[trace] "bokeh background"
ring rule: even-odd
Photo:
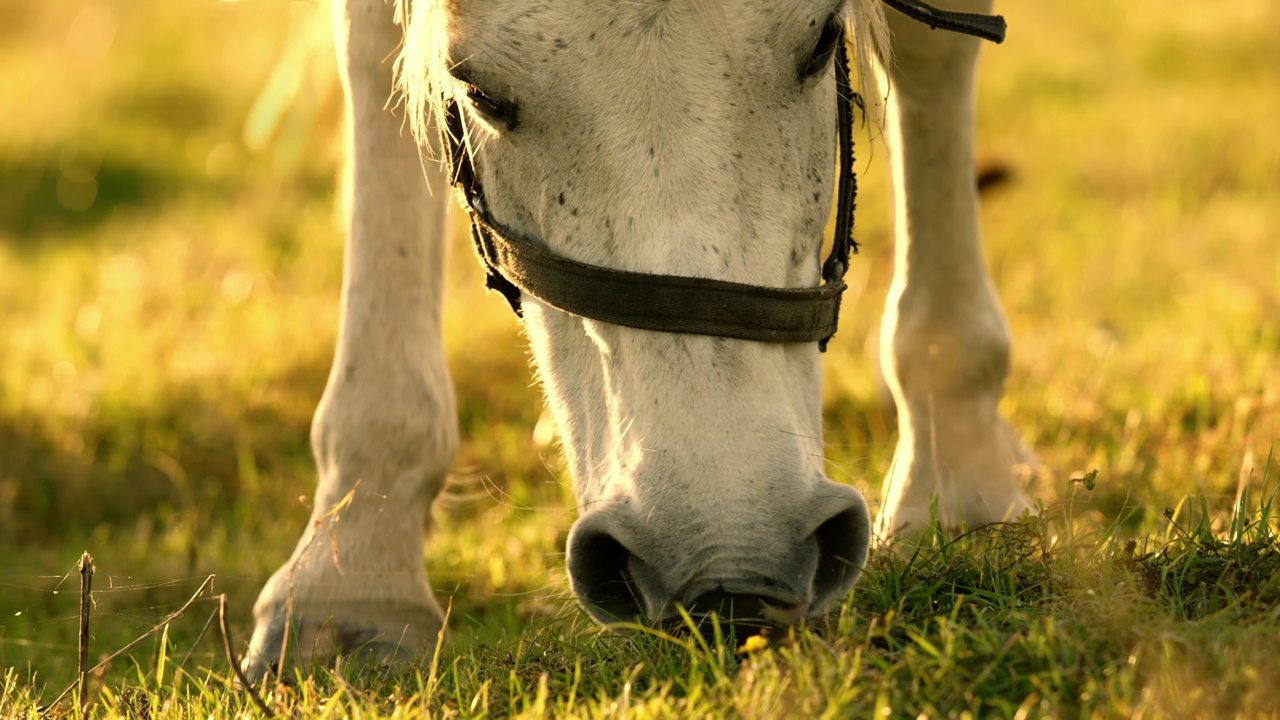
[[[64,683],[74,663],[75,603],[59,582],[85,548],[98,558],[102,652],[155,624],[211,572],[231,598],[242,637],[260,583],[288,554],[306,520],[313,484],[307,425],[326,378],[336,330],[342,239],[335,194],[340,162],[340,101],[322,1],[0,0],[0,663],[32,682]],[[1006,178],[982,195],[987,257],[1014,332],[1014,363],[1004,410],[1043,463],[1034,491],[1048,503],[1071,501],[1074,515],[1135,535],[1156,530],[1166,509],[1199,494],[1211,514],[1228,510],[1242,487],[1273,490],[1280,478],[1271,457],[1280,434],[1280,42],[1280,3],[1270,0],[1199,3],[1077,1],[1069,3],[1004,3],[1010,39],[985,50],[980,89],[979,158]],[[451,247],[446,333],[464,440],[426,557],[438,593],[455,598],[456,632],[484,637],[568,611],[561,559],[573,508],[516,322],[498,297],[485,297],[459,222]],[[861,137],[860,255],[852,269],[842,328],[825,360],[829,473],[877,500],[895,432],[879,408],[873,347],[891,262],[884,147]],[[1092,493],[1069,482],[1096,469]]]

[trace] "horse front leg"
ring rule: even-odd
[[[978,40],[934,29],[889,11],[894,56],[880,74],[889,83],[887,133],[892,155],[896,240],[895,269],[882,323],[881,360],[884,376],[896,406],[900,433],[892,467],[883,489],[883,506],[875,528],[878,538],[927,528],[935,501],[938,518],[945,526],[977,525],[1014,517],[1030,506],[1015,468],[1032,461],[997,411],[1009,366],[1010,336],[982,256],[974,175],[974,80]],[[990,0],[953,0],[939,4],[955,10],[990,12]]]
[[[379,662],[409,657],[432,647],[442,627],[443,614],[428,585],[422,553],[429,506],[443,484],[457,445],[455,404],[443,353],[440,311],[448,186],[435,162],[424,170],[417,146],[399,119],[385,109],[392,92],[392,59],[402,37],[386,0],[348,0],[335,3],[334,31],[346,98],[349,216],[339,337],[329,379],[313,421],[311,441],[320,476],[311,519],[291,558],[271,577],[254,606],[256,626],[244,664],[254,677],[271,670],[283,655],[289,664],[323,661],[336,654],[367,653]]]

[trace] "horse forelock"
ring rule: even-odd
[[[395,17],[404,34],[399,54],[395,61],[395,91],[399,96],[391,100],[404,108],[406,119],[420,147],[426,149],[431,147],[430,136],[434,123],[443,120],[445,94],[452,89],[448,79],[447,52],[447,4],[456,0],[394,0],[396,5]]]
[[[874,126],[879,130],[883,120],[883,106],[886,99],[882,97],[876,83],[873,65],[878,55],[881,63],[890,63],[891,53],[887,23],[885,19],[881,0],[850,0],[845,9],[846,36],[854,40],[854,62],[857,71],[859,91],[866,102],[865,107]]]
[[[434,124],[442,120],[446,101],[454,95],[456,88],[449,75],[448,40],[449,10],[469,0],[394,0],[396,22],[402,27],[404,38],[395,64],[397,96],[390,101],[404,108],[406,119],[421,148],[429,148]],[[873,124],[881,121],[881,99],[874,83],[873,60],[876,55],[887,60],[889,53],[888,33],[880,0],[848,0],[843,11],[848,36],[854,39],[855,61],[863,97],[869,99],[868,106]],[[720,31],[727,23],[725,0],[648,0],[654,4],[654,12],[663,12],[680,2],[685,3],[705,29],[709,39],[720,45],[723,52],[731,59],[736,55]]]

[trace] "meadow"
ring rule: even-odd
[[[833,717],[1273,717],[1280,714],[1280,456],[1280,43],[1280,2],[1252,0],[1173,7],[1157,0],[1004,3],[1010,39],[983,52],[978,158],[1007,177],[982,197],[986,254],[1016,341],[1005,412],[1043,464],[1032,481],[1042,516],[953,538],[938,533],[916,554],[876,550],[862,581],[833,617],[770,649],[653,633],[600,634],[570,600],[562,555],[574,508],[517,323],[499,297],[486,297],[460,223],[451,246],[446,336],[464,440],[423,557],[438,596],[451,604],[451,641],[419,666],[367,673],[352,667],[271,681],[260,690],[273,713],[298,716]],[[0,0],[0,718],[32,717],[75,678],[79,608],[75,563],[85,549],[96,558],[91,663],[107,657],[184,604],[210,574],[228,601],[234,638],[247,641],[252,603],[265,578],[287,557],[306,521],[315,478],[306,437],[334,347],[343,245],[336,201],[341,106],[320,2],[120,0]],[[859,240],[840,331],[824,361],[828,474],[861,489],[875,508],[895,432],[880,408],[874,339],[892,258],[884,147],[860,137]],[[218,602],[204,591],[184,615],[90,677],[89,717],[252,717],[257,711],[231,675],[210,620]],[[48,716],[77,716],[65,699]]]

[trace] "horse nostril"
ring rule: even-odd
[[[850,590],[859,576],[866,560],[870,541],[870,519],[864,502],[855,490],[851,502],[817,527],[812,536],[818,546],[819,556],[812,587],[815,606],[820,608],[840,599]]]
[[[644,610],[639,591],[629,569],[633,555],[620,541],[607,532],[576,527],[569,538],[567,565],[572,589],[592,617],[601,622],[626,622],[644,618]]]

